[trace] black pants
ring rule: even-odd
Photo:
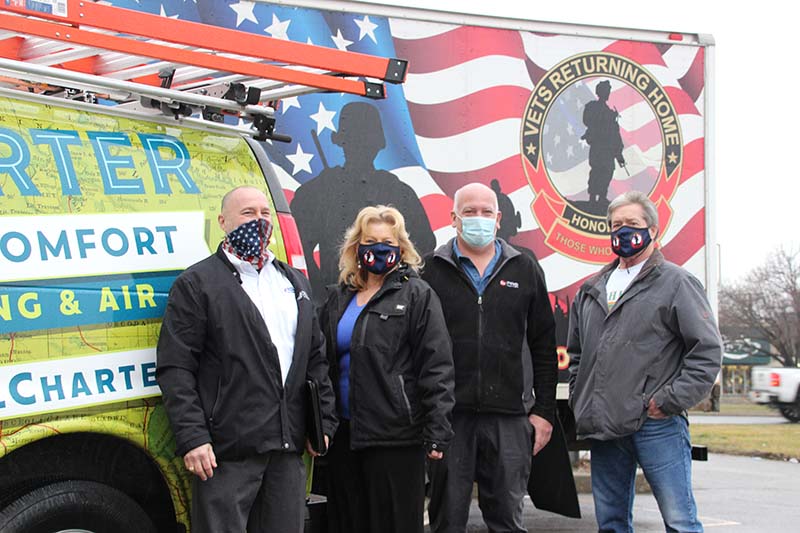
[[[191,533],[255,533],[301,533],[304,526],[306,471],[302,456],[296,453],[272,452],[240,460],[219,461],[213,476],[206,481],[193,477],[193,496],[191,510]]]
[[[532,460],[532,427],[526,416],[479,414],[455,411],[453,415],[453,428],[455,435],[441,461],[430,461],[431,496],[428,510],[433,533],[465,533],[467,529],[473,484],[477,480],[479,506],[489,532],[522,533],[526,531],[523,524],[523,499],[527,492],[527,486]]]
[[[348,421],[342,420],[328,455],[328,503],[329,533],[423,533],[425,455],[422,446],[381,448],[370,448],[354,451],[350,449],[350,430]]]

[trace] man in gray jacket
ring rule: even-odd
[[[637,463],[641,466],[656,497],[667,531],[702,532],[691,488],[691,450],[686,412],[709,392],[721,366],[722,345],[716,324],[701,283],[681,267],[667,261],[654,245],[658,232],[658,213],[653,203],[641,192],[631,190],[612,201],[608,209],[612,250],[620,257],[584,283],[576,297],[570,315],[568,350],[570,358],[570,404],[574,412],[578,436],[591,442],[591,477],[598,529],[602,532],[632,532],[632,511]]]

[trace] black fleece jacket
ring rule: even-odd
[[[157,349],[157,377],[166,411],[176,438],[176,454],[181,455],[202,444],[212,443],[217,459],[235,459],[272,451],[303,452],[306,434],[305,421],[306,379],[318,381],[324,416],[323,428],[326,434],[333,436],[337,424],[333,391],[329,380],[324,342],[311,298],[310,284],[300,272],[277,260],[275,264],[286,276],[295,289],[298,315],[292,364],[285,385],[282,380],[278,355],[262,316],[241,286],[238,273],[219,247],[216,253],[184,271],[175,281],[170,291]]]
[[[542,269],[534,258],[520,253],[499,238],[501,255],[483,294],[479,295],[458,262],[451,240],[426,257],[426,265],[422,276],[439,295],[453,346],[453,356],[456,372],[455,390],[456,410],[503,414],[537,414],[553,423],[555,414],[555,393],[557,381],[557,357],[553,315]]]

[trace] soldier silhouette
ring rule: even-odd
[[[304,183],[297,190],[291,204],[291,209],[297,223],[307,260],[308,272],[317,302],[325,299],[324,286],[336,283],[338,276],[338,250],[346,230],[363,207],[370,205],[393,205],[404,215],[408,232],[418,251],[423,254],[433,251],[436,242],[426,214],[414,190],[390,172],[374,168],[374,160],[386,144],[379,111],[375,106],[362,102],[350,102],[341,109],[337,131],[331,134],[332,142],[343,149],[345,160],[343,166],[324,168],[317,177]],[[312,256],[313,250],[319,245],[319,269]]]
[[[596,90],[598,100],[587,103],[584,109],[583,122],[587,129],[582,138],[590,145],[589,156],[590,170],[588,184],[589,204],[599,212],[604,214],[608,204],[607,193],[615,169],[614,164],[615,159],[621,167],[625,167],[625,160],[622,153],[623,145],[617,121],[619,115],[617,111],[608,107],[607,103],[611,89],[610,81],[605,80],[597,83]]]
[[[490,186],[496,195],[498,200],[498,210],[503,214],[497,234],[497,236],[507,241],[517,234],[517,229],[521,227],[521,215],[515,208],[510,198],[505,194],[501,192],[501,187],[497,179],[491,179]]]

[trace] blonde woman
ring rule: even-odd
[[[340,283],[332,289],[322,311],[322,327],[326,338],[330,373],[337,395],[337,408],[341,421],[328,455],[329,477],[328,505],[331,533],[393,532],[400,533],[423,533],[424,471],[425,456],[432,460],[440,460],[452,435],[449,417],[454,403],[454,374],[450,341],[439,300],[428,284],[417,275],[422,262],[407,233],[403,216],[393,207],[379,206],[363,208],[346,234],[340,253]]]

